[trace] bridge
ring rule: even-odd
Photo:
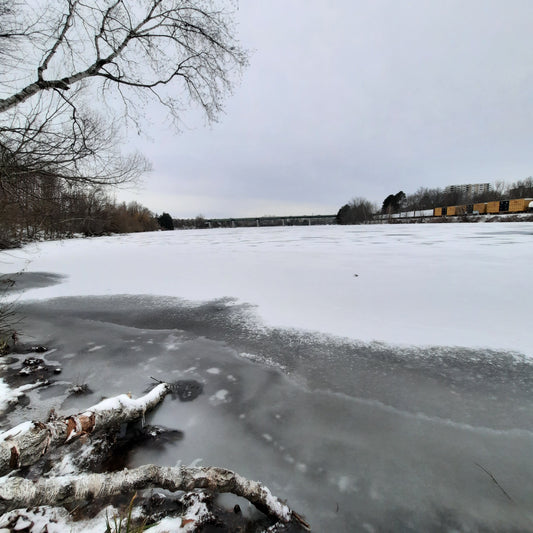
[[[336,224],[336,215],[311,215],[307,216],[270,216],[258,217],[238,218],[206,219],[205,222],[210,228],[225,227],[257,227],[280,226],[325,225]]]

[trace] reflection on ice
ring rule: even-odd
[[[67,412],[88,406],[102,397],[130,391],[138,395],[153,383],[152,378],[180,383],[198,383],[202,391],[187,403],[170,397],[148,418],[146,423],[179,431],[182,438],[169,440],[155,447],[146,441],[128,457],[130,467],[148,463],[167,465],[199,461],[235,470],[252,479],[259,479],[308,518],[315,531],[400,531],[533,530],[533,461],[533,411],[531,362],[517,355],[455,348],[399,349],[390,346],[359,343],[283,329],[254,328],[247,316],[247,309],[227,300],[197,305],[155,297],[63,298],[25,305],[26,327],[37,339],[56,349],[52,357],[63,366],[62,381],[41,392],[34,391],[27,409],[11,416],[39,418],[45,396],[47,409],[57,393],[55,407]],[[92,392],[85,396],[66,396],[67,383],[88,383]],[[510,496],[511,502],[490,476],[494,477]]]

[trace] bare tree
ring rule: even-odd
[[[134,181],[150,167],[140,154],[122,155],[118,124],[132,121],[139,130],[145,104],[153,100],[163,106],[177,126],[183,109],[196,102],[209,121],[215,120],[222,107],[223,97],[231,90],[234,77],[246,63],[246,53],[238,45],[233,35],[231,10],[232,0],[71,0],[0,0],[0,209],[2,216],[19,212],[29,193],[37,195],[41,188],[29,186],[27,182],[59,179],[63,187],[118,185]]]
[[[508,198],[529,198],[533,197],[533,178],[531,176],[513,183],[508,187],[507,194]]]
[[[12,47],[4,48],[0,73],[0,145],[28,167],[28,157],[42,169],[53,165],[55,173],[70,179],[85,177],[90,181],[121,183],[132,178],[131,165],[117,157],[116,150],[103,157],[115,143],[116,132],[111,120],[103,121],[101,111],[104,104],[138,124],[146,101],[153,100],[165,106],[170,116],[178,121],[183,108],[193,102],[199,104],[209,120],[215,120],[222,107],[223,96],[232,89],[232,74],[246,64],[246,55],[233,38],[230,13],[217,6],[224,3],[210,0],[112,0],[98,0],[88,3],[77,0],[47,0],[10,4],[4,0],[0,0],[0,41],[10,43],[16,38],[18,52],[24,53],[25,60],[20,62]]]
[[[83,182],[96,185],[117,185],[133,181],[150,166],[139,154],[123,156],[120,151],[121,136],[113,124],[79,106],[72,104],[56,94],[47,99],[38,98],[35,106],[30,109],[5,113],[0,122],[0,147],[5,165],[7,157],[13,163],[8,167],[0,168],[0,180],[2,171],[14,178],[26,175],[48,175],[57,177],[69,182]]]

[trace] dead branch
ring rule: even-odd
[[[310,531],[309,525],[296,513],[272,494],[268,488],[258,482],[249,480],[230,470],[213,467],[190,468],[184,467],[164,467],[153,465],[146,465],[135,469],[103,474],[86,474],[51,478],[34,481],[21,478],[8,478],[0,488],[0,501],[3,507],[15,508],[45,505],[58,505],[96,498],[108,498],[117,494],[132,493],[139,490],[151,488],[158,488],[173,491],[191,491],[195,489],[203,489],[220,493],[227,492],[245,498],[265,514],[283,523],[293,522]]]
[[[480,464],[476,462],[474,464],[477,466],[487,474],[495,485],[496,485],[507,498],[510,502],[514,503],[514,501],[504,488],[501,485],[497,480],[492,473]]]
[[[45,454],[52,449],[98,430],[102,430],[144,417],[145,413],[153,408],[161,402],[169,391],[168,386],[164,383],[158,385],[147,394],[139,399],[133,399],[126,395],[122,395],[107,399],[91,407],[82,413],[61,418],[47,422],[26,422],[0,434],[0,475],[4,475],[13,470],[34,464]]]

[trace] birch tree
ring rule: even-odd
[[[216,120],[239,72],[246,64],[246,54],[234,37],[232,0],[57,0],[0,0],[0,192],[15,194],[18,178],[38,176],[56,176],[65,184],[118,185],[133,181],[150,167],[139,154],[122,156],[119,128],[127,123],[142,131],[146,106],[156,103],[178,126],[183,110],[197,106],[209,121]]]

